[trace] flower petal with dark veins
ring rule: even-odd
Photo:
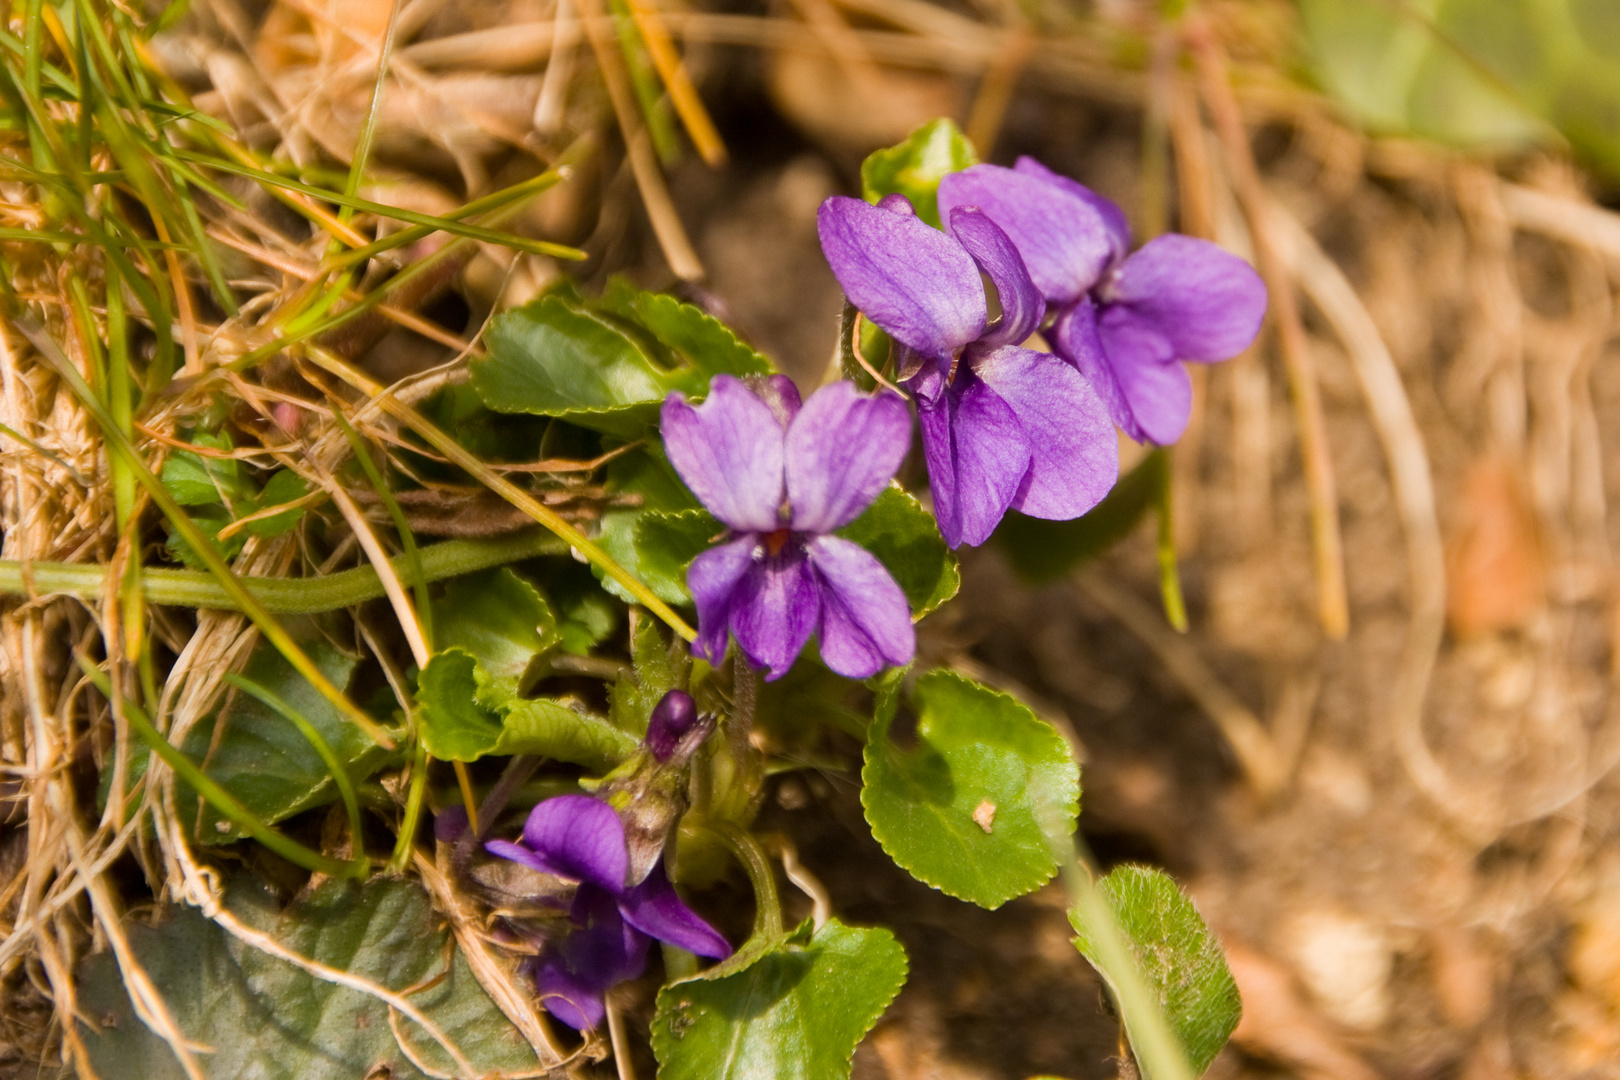
[[[799,541],[790,538],[778,554],[767,553],[754,560],[733,594],[729,615],[730,627],[738,645],[754,665],[768,669],[767,682],[785,676],[814,630],[820,614],[820,593]]]
[[[495,854],[518,861],[539,870],[581,882],[589,882],[615,893],[623,889],[629,864],[623,826],[617,814],[606,803],[587,795],[560,795],[541,802],[531,811],[524,828],[521,846],[494,840],[485,846]],[[510,849],[521,848],[523,857]]]
[[[949,356],[982,333],[988,317],[985,295],[976,264],[959,243],[914,216],[901,214],[848,197],[832,196],[817,211],[818,234],[824,254],[851,304],[902,344],[930,356]]]
[[[604,996],[615,984],[638,976],[644,971],[649,939],[625,920],[612,893],[584,884],[578,890],[571,914],[576,929],[547,949],[537,964],[536,981],[541,1003],[561,1021],[578,1030],[589,1030],[600,1024],[605,1014]]]
[[[1071,304],[1093,286],[1113,258],[1114,240],[1110,225],[1090,201],[1044,177],[993,165],[978,165],[943,178],[938,189],[941,218],[947,221],[957,207],[978,207],[1009,236],[1019,252],[1035,285],[1050,303]]]
[[[1248,347],[1259,332],[1267,306],[1267,291],[1258,274],[1246,261],[1205,240],[1169,233],[1153,239],[1126,260],[1099,294],[1112,306],[1127,308],[1135,318],[1155,329],[1170,345],[1173,359],[1211,362],[1229,359]]]
[[[951,211],[949,221],[951,232],[966,249],[996,288],[1002,312],[998,323],[981,336],[978,345],[1019,345],[1039,327],[1045,312],[1044,298],[1033,282],[1019,252],[1005,232],[977,208],[957,207]]]
[[[725,655],[733,596],[745,576],[754,563],[754,554],[761,544],[760,535],[753,533],[746,534],[699,554],[688,569],[688,586],[699,616],[699,634],[692,647],[693,653],[712,664],[719,664]]]
[[[1118,479],[1118,441],[1106,406],[1086,378],[1075,367],[1050,354],[1009,346],[974,356],[973,372],[1011,408],[1023,430],[1032,454],[1032,464],[1011,506],[1033,517],[1064,521],[1080,516],[1101,501]]]
[[[822,596],[821,619],[817,632],[822,659],[832,671],[849,678],[867,678],[887,665],[902,666],[910,662],[915,654],[915,636],[905,595],[881,562],[859,545],[839,537],[821,536],[808,543],[807,553],[820,581]]]
[[[661,411],[661,432],[669,458],[683,481],[718,520],[738,531],[769,531],[775,528],[783,496],[783,429],[770,407],[733,376],[719,375],[712,380],[709,397],[695,408],[678,392],[666,399]]]
[[[910,417],[903,400],[889,392],[874,396],[863,394],[851,382],[841,381],[824,387],[805,405],[787,432],[785,456],[786,485],[793,529],[817,533],[831,532],[854,520],[891,482],[910,446]]]
[[[1055,172],[1030,156],[1020,156],[1015,163],[1014,171],[1043,179],[1083,200],[1095,210],[1108,230],[1111,247],[1110,263],[1115,263],[1124,258],[1130,248],[1131,236],[1128,221],[1123,210],[1117,203],[1095,192],[1069,177]]]
[[[1012,408],[964,366],[937,404],[917,403],[936,519],[948,546],[980,545],[990,536],[1017,494],[1030,467],[1033,453]]]
[[[1191,414],[1191,380],[1184,366],[1176,359],[1170,342],[1151,324],[1137,317],[1129,307],[1111,306],[1103,310],[1096,326],[1104,355],[1129,412],[1122,426],[1133,439],[1167,445],[1175,442],[1184,431]]]

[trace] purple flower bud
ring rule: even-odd
[[[694,727],[698,719],[695,702],[686,692],[673,690],[664,695],[652,712],[645,740],[646,744],[658,762],[666,762],[671,758],[683,736]]]
[[[453,843],[461,837],[468,827],[469,821],[465,808],[460,806],[450,806],[436,814],[434,820],[434,833],[436,841],[443,843]]]

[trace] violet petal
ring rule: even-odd
[[[1169,342],[1175,359],[1202,361],[1227,360],[1247,348],[1257,335],[1265,314],[1267,295],[1262,279],[1246,261],[1207,241],[1174,233],[1157,237],[1124,261],[1101,295],[1111,304],[1127,306],[1136,317],[1152,326]]]
[[[1175,359],[1172,346],[1154,325],[1137,318],[1130,308],[1117,306],[1104,309],[1098,321],[1098,331],[1104,354],[1128,408],[1129,422],[1120,424],[1134,439],[1168,445],[1174,442],[1185,429],[1191,411],[1191,381],[1183,365]]]
[[[1060,310],[1048,334],[1054,353],[1076,367],[1098,394],[1114,423],[1130,432],[1135,422],[1113,369],[1107,362],[1098,333],[1096,309],[1089,296]]]
[[[989,537],[1018,492],[1031,463],[1031,450],[1012,409],[964,366],[937,404],[917,403],[936,519],[949,547],[981,544]]]
[[[1124,211],[1117,203],[1095,192],[1069,177],[1055,172],[1032,157],[1021,156],[1014,164],[1015,171],[1044,179],[1048,182],[1066,190],[1088,203],[1099,215],[1109,232],[1112,251],[1110,262],[1116,262],[1124,258],[1130,247],[1130,228]]]
[[[785,458],[786,487],[793,529],[817,533],[831,532],[855,519],[887,486],[904,459],[910,444],[910,418],[903,400],[887,392],[877,396],[862,394],[851,381],[838,381],[816,391],[787,432]]]
[[[484,843],[485,850],[491,854],[519,863],[542,873],[556,875],[561,873],[554,863],[536,854],[521,844],[503,840],[491,840]]]
[[[627,923],[641,932],[700,956],[722,960],[733,952],[725,938],[684,903],[669,882],[661,863],[656,864],[643,882],[626,892],[618,901],[619,910]]]
[[[605,1015],[603,997],[614,985],[640,975],[645,967],[649,939],[625,921],[612,894],[587,884],[579,888],[570,914],[577,927],[546,950],[538,964],[537,987],[543,1004],[554,1016],[580,1031],[596,1027]]]
[[[814,630],[819,617],[820,595],[799,537],[792,536],[777,554],[767,553],[752,564],[734,595],[728,620],[739,647],[756,666],[768,669],[767,682],[785,676]]]
[[[957,207],[949,214],[950,229],[990,279],[996,289],[1002,312],[999,321],[979,339],[985,345],[1021,344],[1038,327],[1045,313],[1044,299],[1035,286],[1017,249],[1006,233],[981,211],[975,208]]]
[[[802,406],[802,400],[798,388],[789,376],[780,373],[766,376],[749,376],[744,385],[768,406],[784,430],[788,427]]]
[[[768,406],[731,375],[718,375],[713,379],[707,399],[694,408],[678,392],[666,399],[661,412],[661,430],[668,457],[683,480],[715,517],[732,528],[745,531],[768,531],[777,527],[777,515],[783,498],[783,428]]]
[[[1008,234],[1021,256],[1032,280],[1049,302],[1071,303],[1096,282],[1113,257],[1114,243],[1109,224],[1092,204],[1068,189],[1037,176],[994,165],[979,165],[944,177],[938,189],[941,218],[947,220],[957,206],[978,207]]]
[[[753,564],[753,555],[761,542],[758,534],[746,533],[737,538],[703,552],[696,557],[688,569],[687,582],[699,615],[699,634],[692,647],[693,653],[712,664],[719,664],[724,657],[729,629],[729,618],[734,596],[744,576]]]
[[[525,860],[527,864],[576,881],[592,883],[615,893],[623,890],[628,869],[628,856],[622,823],[612,807],[588,795],[561,795],[541,802],[531,812],[523,830],[523,844],[544,866]]]
[[[820,206],[817,219],[821,247],[839,283],[852,304],[895,339],[928,356],[949,355],[981,334],[988,318],[985,295],[976,264],[959,243],[913,216],[900,214],[848,197],[832,196]]]
[[[850,541],[835,536],[821,536],[807,544],[809,557],[820,581],[822,596],[821,621],[817,631],[822,659],[832,671],[849,678],[867,678],[887,665],[900,666],[910,662],[915,652],[915,635],[906,598],[886,567],[867,550]]]
[[[1076,518],[1097,504],[1113,488],[1118,476],[1118,442],[1106,405],[1076,368],[1050,354],[1009,346],[974,358],[973,372],[1013,409],[1032,451],[1032,465],[1011,506],[1033,517],[1061,520]]]

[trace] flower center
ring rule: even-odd
[[[764,542],[768,555],[772,557],[779,556],[790,539],[792,530],[784,526],[764,535]]]

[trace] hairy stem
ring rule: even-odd
[[[326,576],[307,578],[243,577],[239,579],[266,611],[276,614],[309,614],[348,607],[385,595],[376,567],[365,565]],[[435,581],[539,555],[562,555],[569,545],[546,530],[536,529],[497,538],[460,539],[441,542],[419,549],[423,580]],[[0,595],[68,595],[91,600],[102,594],[107,570],[104,565],[0,560]],[[243,608],[210,573],[176,569],[144,568],[141,577],[147,601],[155,604],[239,611]],[[389,560],[398,572],[407,570],[404,554]]]

